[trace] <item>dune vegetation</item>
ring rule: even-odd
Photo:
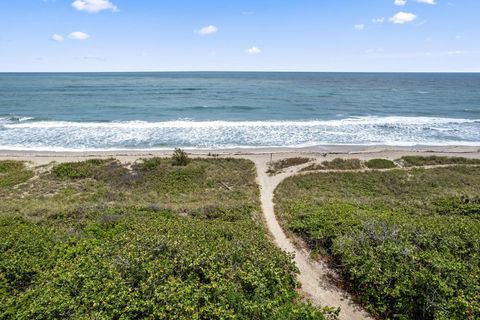
[[[364,163],[367,168],[372,169],[389,169],[397,167],[395,163],[393,161],[385,159],[373,159],[369,160]]]
[[[112,159],[58,164],[35,168],[20,162],[0,161],[0,273],[0,319],[331,319],[335,318],[335,311],[320,310],[304,302],[298,292],[297,271],[291,257],[275,247],[267,235],[260,212],[254,164],[247,160],[221,159],[188,159],[179,152],[174,159],[153,158],[126,165]]]
[[[372,315],[387,319],[480,319],[480,166],[452,166],[427,169],[422,168],[396,169],[385,171],[311,173],[286,179],[278,188],[275,196],[277,217],[288,232],[303,239],[314,255],[322,255],[339,272],[345,286]],[[429,160],[402,158],[410,163],[439,164],[439,159]]]
[[[320,164],[315,163],[308,166],[302,169],[302,171],[306,171],[327,170],[358,170],[363,168],[363,164],[361,160],[357,159],[350,159],[336,158],[330,161],[324,161]]]
[[[398,160],[405,166],[410,167],[414,166],[439,165],[463,164],[466,165],[480,165],[480,159],[472,159],[461,157],[434,156],[405,156]]]
[[[295,166],[301,165],[307,163],[311,161],[311,159],[303,157],[290,157],[292,158],[287,158],[271,162],[269,165],[267,172],[270,175],[275,175],[280,173],[285,169]]]

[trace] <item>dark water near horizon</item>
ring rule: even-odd
[[[238,73],[226,72],[210,73],[199,72],[195,73],[116,73],[0,74],[0,149],[53,150],[159,149],[176,147],[191,148],[277,147],[296,147],[335,144],[374,145],[480,145],[480,74],[340,73]]]

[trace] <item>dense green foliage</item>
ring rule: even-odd
[[[289,178],[282,183],[276,191],[277,213],[282,223],[289,231],[301,236],[313,250],[328,257],[331,265],[337,268],[345,280],[345,284],[371,313],[389,319],[480,319],[480,224],[479,203],[480,167],[457,166],[432,169],[425,169],[311,174]]]
[[[13,161],[5,160],[7,161],[0,161],[0,188],[4,187],[12,187],[25,182],[33,176],[33,171],[26,168],[25,163],[21,162]]]
[[[281,172],[285,169],[291,167],[296,166],[307,163],[312,160],[308,158],[298,157],[293,157],[291,158],[282,159],[280,160],[271,162],[267,171],[267,173],[271,175],[275,175]]]
[[[302,171],[326,170],[357,170],[363,168],[362,162],[358,159],[348,159],[336,158],[330,161],[324,161],[320,164],[313,164],[302,169]]]
[[[468,216],[480,218],[480,197],[471,198],[469,197],[462,196],[460,197],[454,197],[440,200],[437,204],[438,205],[437,212],[441,214],[448,215],[468,215]]]
[[[426,156],[428,157],[420,156],[405,156],[400,159],[403,162],[404,166],[414,166],[437,165],[444,165],[457,164],[476,165],[480,165],[480,159],[470,159],[462,157],[457,157],[435,156]]]
[[[119,174],[128,175],[128,170],[122,166],[119,162],[114,159],[91,159],[83,162],[63,163],[56,165],[52,170],[52,174],[58,178],[69,179],[85,179],[89,178],[97,180],[102,180],[106,182],[111,182],[111,178],[118,179]]]
[[[394,168],[396,167],[395,163],[389,160],[385,159],[372,159],[370,160],[365,162],[365,166],[370,169],[389,169]]]
[[[60,164],[53,167],[38,169],[36,178],[18,186],[16,190],[0,190],[0,311],[0,319],[297,319],[325,319],[323,312],[301,301],[297,291],[296,270],[291,257],[276,248],[267,236],[261,218],[253,163],[245,160],[221,159],[193,160],[185,166],[173,166],[173,160],[153,158],[127,166],[112,159]],[[2,167],[2,174],[25,170],[22,166],[11,163]]]

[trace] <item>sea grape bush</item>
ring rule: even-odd
[[[437,211],[439,214],[450,215],[467,215],[472,217],[476,216],[476,217],[480,218],[480,197],[474,197],[472,198],[464,196],[454,197],[440,200],[436,203],[438,204]]]
[[[6,192],[0,194],[0,319],[336,319],[336,310],[315,308],[302,300],[297,290],[296,269],[291,257],[277,248],[267,236],[261,218],[253,163],[245,160],[221,159],[191,160],[186,166],[172,166],[172,160],[155,158],[142,160],[128,167],[112,159],[56,164],[50,172],[38,173],[38,177],[17,188],[23,199]],[[24,167],[16,164],[8,164],[7,173]]]
[[[34,174],[33,171],[27,168],[24,162],[5,160],[7,161],[0,161],[0,188],[8,188],[13,187],[21,183],[28,181],[28,179],[32,178]]]
[[[406,166],[414,166],[437,165],[450,165],[454,164],[473,165],[480,165],[480,159],[473,159],[461,157],[434,156],[405,156],[400,159],[404,164]]]
[[[294,301],[299,298],[294,290],[296,286],[295,269],[290,258],[274,247],[265,237],[263,228],[254,228],[246,221],[236,223],[183,219],[167,213],[137,212],[136,217],[128,217],[107,225],[102,222],[94,222],[86,227],[81,237],[58,243],[52,248],[44,249],[45,253],[41,260],[50,267],[44,268],[32,263],[40,260],[26,261],[24,266],[12,262],[12,255],[19,249],[17,244],[3,257],[2,271],[14,265],[18,268],[28,268],[22,273],[18,272],[18,277],[27,279],[20,286],[17,278],[15,282],[6,281],[12,294],[4,300],[3,318],[48,319],[60,317],[73,318],[116,318],[135,319],[147,317],[162,319],[193,319],[257,318],[261,319],[288,318],[290,314],[296,314],[298,319],[321,319],[323,315],[312,307]],[[35,256],[36,246],[31,246],[22,250],[22,256]],[[29,233],[15,234],[23,242],[28,242]]]
[[[366,161],[365,164],[366,167],[372,169],[388,169],[395,168],[396,166],[394,162],[386,159],[373,159]]]
[[[479,203],[480,167],[458,167],[445,168],[362,172],[364,173],[317,173],[290,178],[282,183],[276,191],[277,213],[287,230],[302,237],[311,249],[329,259],[329,263],[337,269],[344,279],[346,286],[372,314],[385,319],[480,319],[480,234]]]
[[[363,164],[361,160],[357,159],[348,159],[336,158],[330,161],[324,161],[320,164],[312,164],[302,169],[301,171],[305,171],[326,170],[358,170],[363,168]]]

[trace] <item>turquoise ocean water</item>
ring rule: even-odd
[[[124,73],[0,74],[0,150],[58,150],[169,149],[176,147],[195,149],[208,149],[246,147],[302,147],[320,145],[386,145],[401,146],[424,145],[469,145],[480,146],[480,74],[315,73]]]

